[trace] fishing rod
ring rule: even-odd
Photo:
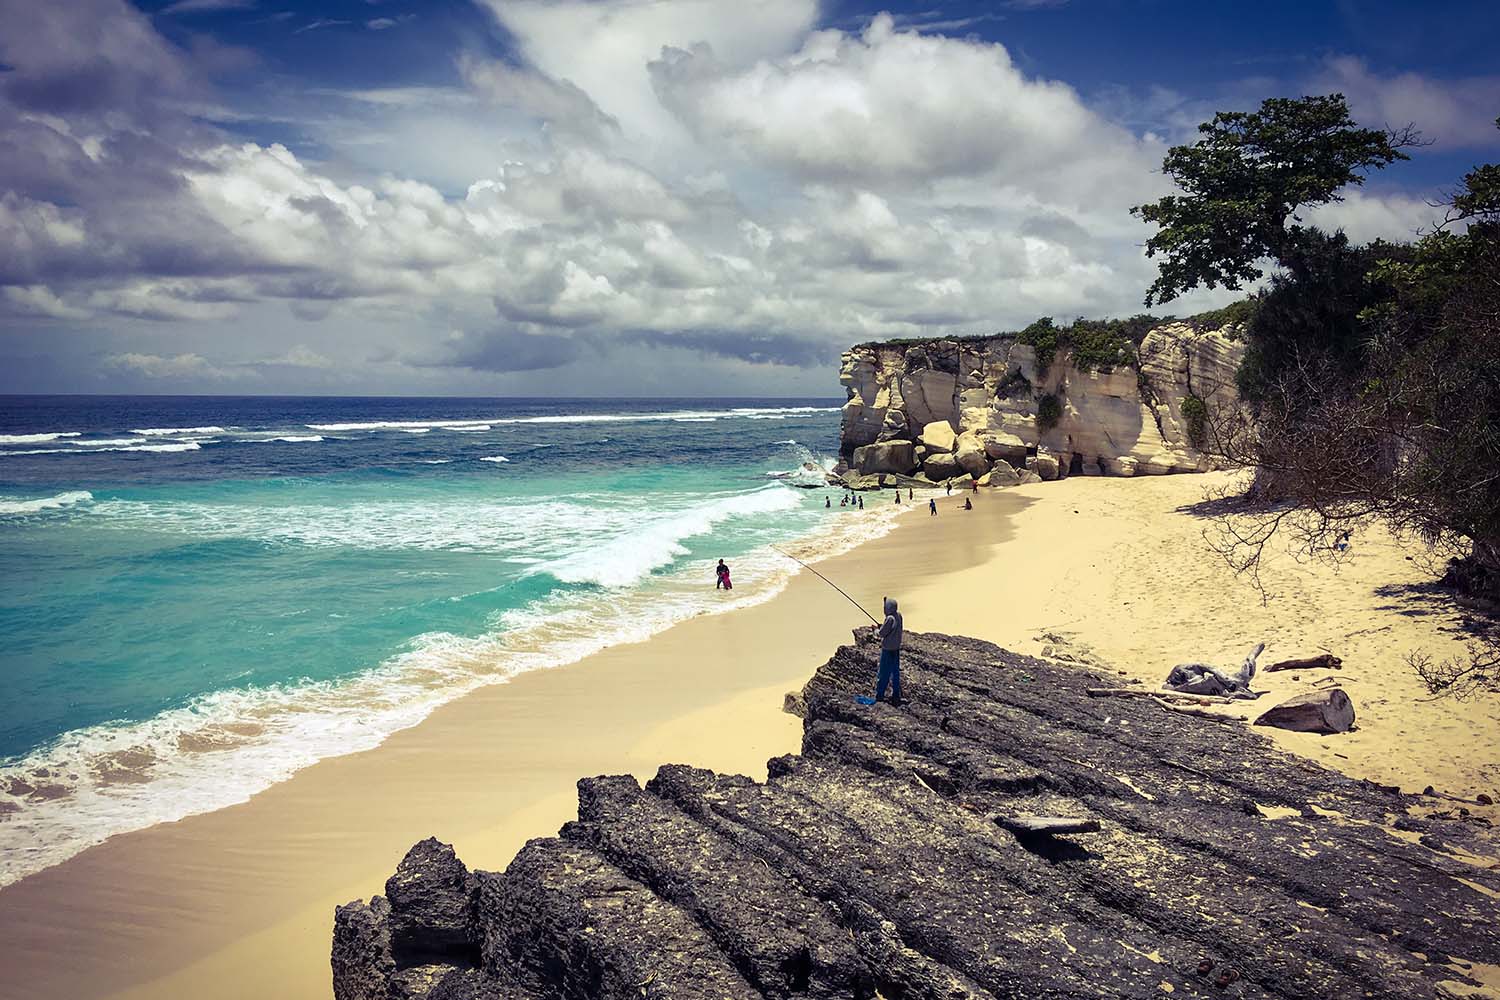
[[[770,546],[773,550],[794,561],[832,587],[853,604],[874,623],[878,625],[883,624],[867,611],[849,595],[825,576],[812,567],[796,557],[775,546]]]

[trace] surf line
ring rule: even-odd
[[[866,610],[862,606],[843,590],[826,577],[811,566],[796,557],[773,545],[769,547],[789,559],[797,563],[826,583],[842,595],[876,625],[883,624]]]

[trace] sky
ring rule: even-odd
[[[1218,110],[1250,110],[1268,97],[1343,92],[1362,125],[1416,125],[1431,143],[1310,218],[1358,239],[1410,237],[1437,216],[1430,203],[1474,164],[1500,159],[1499,3],[1050,0],[872,5],[844,0],[540,0],[0,0],[0,392],[594,396],[837,395],[838,354],[859,340],[1014,330],[1035,319],[1134,315],[1155,272],[1141,248],[1150,231],[1128,209],[1172,190],[1161,157]],[[1197,291],[1154,311],[1184,315],[1233,300],[1234,293]]]

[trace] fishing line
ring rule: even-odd
[[[878,625],[883,624],[867,611],[843,590],[822,574],[815,569],[796,557],[775,546],[770,546],[773,550],[794,561],[832,587],[853,604],[874,623]]]

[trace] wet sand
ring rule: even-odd
[[[0,892],[0,938],[6,945],[0,996],[37,998],[330,997],[328,955],[333,905],[378,892],[409,844],[430,834],[452,843],[470,866],[501,869],[525,839],[550,834],[574,813],[574,781],[585,774],[630,772],[644,779],[669,760],[764,777],[766,758],[798,749],[801,722],[780,712],[783,692],[796,689],[863,618],[832,589],[805,572],[762,605],[685,622],[643,643],[614,647],[569,667],[529,674],[454,702],[372,751],[322,762],[240,806],[121,836]],[[1268,605],[1202,546],[1201,521],[1176,509],[1200,499],[1209,476],[1134,480],[1079,479],[982,494],[974,512],[957,511],[961,498],[939,498],[940,517],[916,511],[894,533],[817,566],[872,610],[885,592],[900,597],[908,628],[973,634],[1024,652],[1074,655],[1155,684],[1176,661],[1237,662],[1257,640],[1269,643],[1262,663],[1332,649],[1346,661],[1339,676],[1359,712],[1357,732],[1335,737],[1276,734],[1282,745],[1350,773],[1417,790],[1429,783],[1460,796],[1500,790],[1500,733],[1493,703],[1428,701],[1402,659],[1411,647],[1446,656],[1460,648],[1455,615],[1404,588],[1423,579],[1398,546],[1377,537],[1356,539],[1355,559],[1340,571],[1275,558],[1266,575],[1281,596]],[[1261,707],[1310,687],[1323,671],[1267,675]]]

